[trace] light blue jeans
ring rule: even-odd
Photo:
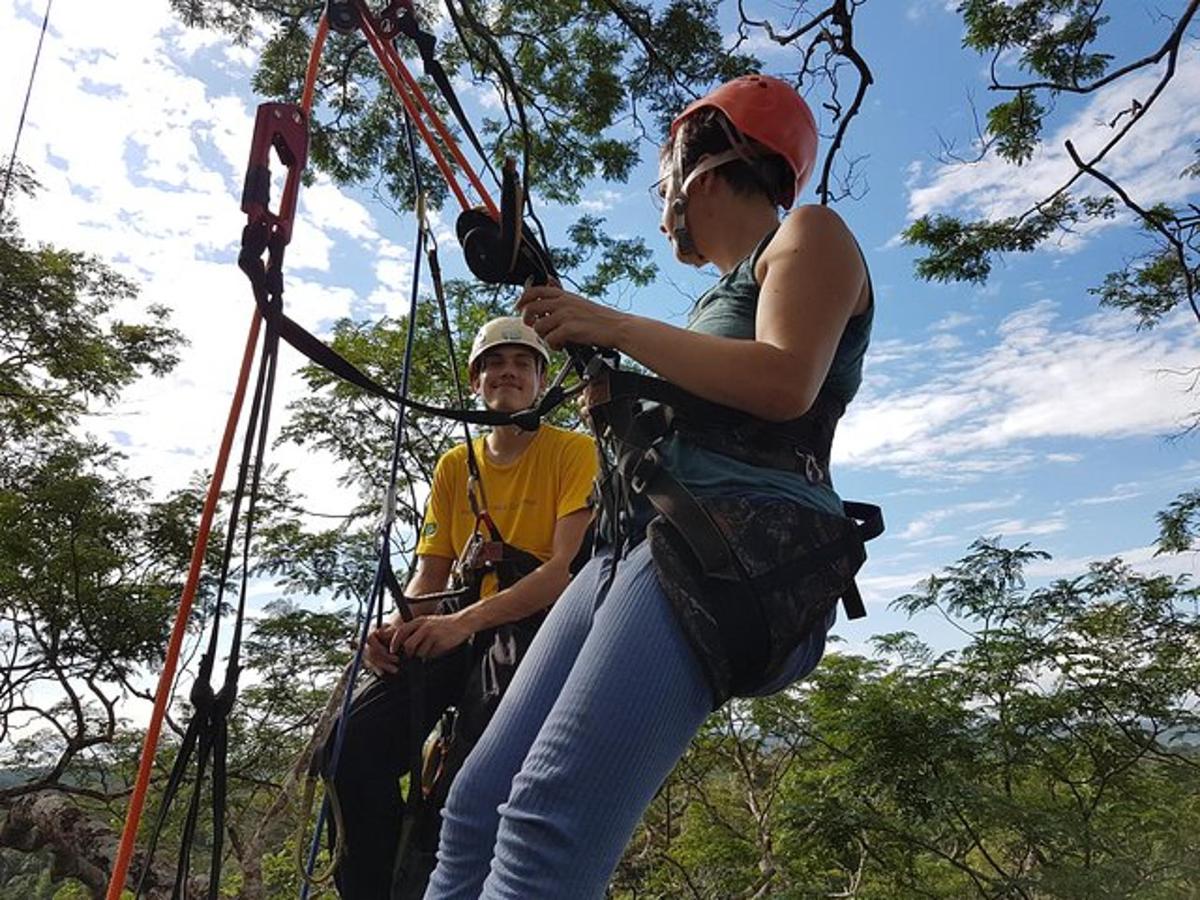
[[[494,717],[454,783],[444,810],[438,861],[424,900],[584,900],[603,897],[608,881],[644,811],[712,708],[712,695],[698,661],[685,638],[655,575],[647,540],[619,564],[613,585],[604,598],[601,593],[611,556],[593,558],[564,593],[541,628]],[[812,670],[824,652],[825,634],[819,629],[793,671],[798,677]]]

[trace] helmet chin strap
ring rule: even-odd
[[[677,250],[681,255],[693,258],[701,262],[706,262],[707,258],[699,252],[687,226],[686,215],[688,198],[687,191],[694,180],[700,175],[732,161],[747,158],[743,149],[732,149],[707,157],[695,166],[686,178],[682,178],[682,140],[676,139],[672,153],[672,190],[671,211],[673,216],[672,235]]]

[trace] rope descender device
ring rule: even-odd
[[[523,190],[514,160],[506,159],[503,170],[500,216],[499,222],[481,208],[465,209],[458,217],[456,231],[467,264],[474,275],[482,281],[494,284],[545,284],[553,274],[552,264],[547,252],[526,229],[522,220]]]
[[[242,249],[237,262],[256,287],[256,300],[260,285],[271,297],[282,294],[282,262],[284,250],[291,238],[300,182],[307,160],[308,140],[307,117],[301,106],[285,103],[263,103],[257,111],[249,161],[243,188],[241,208],[249,220],[243,231]],[[272,148],[288,171],[278,211],[272,212],[270,206],[271,169],[270,158]],[[261,257],[265,250],[269,254],[265,266]]]

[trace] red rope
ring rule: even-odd
[[[126,880],[155,757],[162,724],[171,692],[172,683],[204,560],[213,519],[246,391],[260,328],[261,320],[256,309],[250,326],[240,372],[212,478],[210,482],[194,545],[187,579],[184,586],[155,695],[154,707],[144,740],[140,764],[127,812],[116,859],[105,900],[119,900]]]
[[[490,215],[499,221],[499,211],[478,175],[468,161],[442,119],[409,71],[393,45],[381,40],[368,20],[364,18],[363,29],[386,72],[390,73],[388,63],[392,64],[405,86],[431,121],[458,164],[468,178]],[[423,136],[431,150],[436,147],[427,131],[422,131]],[[453,186],[455,182],[452,174],[443,169],[443,173]],[[393,79],[393,84],[404,103],[404,96]],[[464,202],[462,209],[469,209]],[[413,118],[419,120],[419,115]]]

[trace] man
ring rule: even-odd
[[[337,887],[345,900],[385,900],[389,897],[404,814],[398,780],[411,766],[414,742],[423,739],[450,706],[460,710],[447,767],[454,772],[489,719],[542,617],[570,581],[570,569],[592,517],[589,500],[598,462],[591,437],[543,424],[535,433],[506,425],[449,451],[437,463],[417,552],[417,567],[405,595],[412,598],[447,591],[456,571],[478,590],[478,599],[412,602],[413,619],[404,623],[396,613],[370,634],[363,654],[367,667],[378,675],[356,695],[346,721],[341,756],[330,786],[338,811],[343,856],[336,872]],[[490,320],[476,336],[468,362],[472,390],[490,410],[515,412],[531,407],[542,390],[550,357],[547,345],[517,317]],[[420,896],[436,844],[436,818],[430,835],[427,821],[412,837],[429,856],[414,862],[411,847],[402,861],[405,896]],[[325,774],[328,781],[333,738],[325,747]],[[419,714],[420,733],[414,736],[414,708]],[[440,799],[449,785],[442,783],[436,793]]]

